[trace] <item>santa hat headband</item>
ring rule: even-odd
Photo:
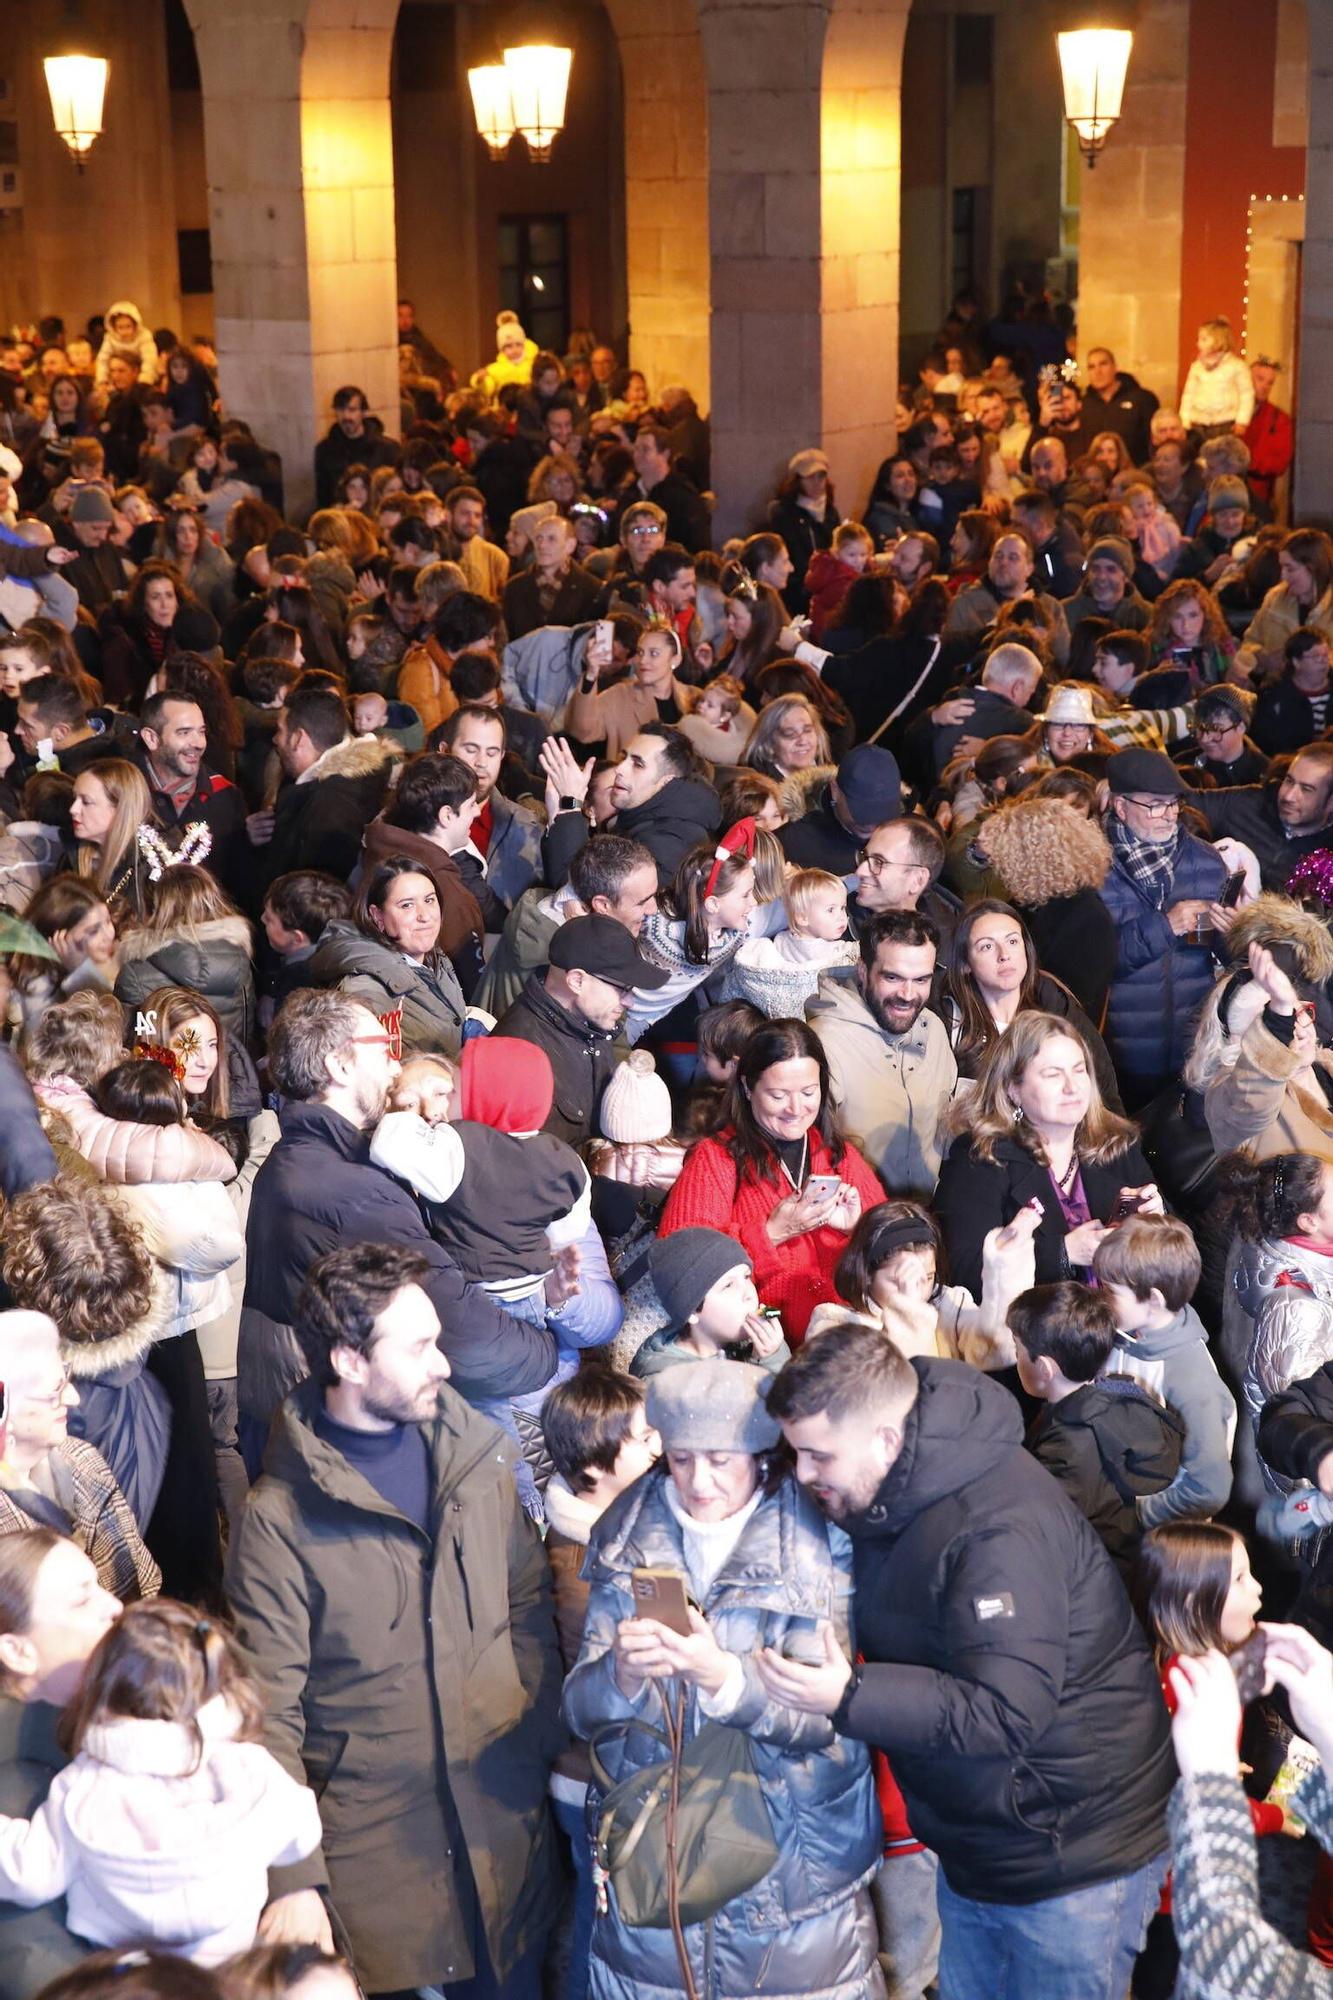
[[[723,836],[714,853],[714,857],[704,892],[705,898],[714,894],[722,867],[727,861],[742,856],[753,861],[757,829],[754,817],[746,817],[737,821]]]

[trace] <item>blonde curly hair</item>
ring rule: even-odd
[[[1009,898],[1030,909],[1085,889],[1099,889],[1107,877],[1112,859],[1110,846],[1101,828],[1062,799],[1023,796],[1006,805],[984,821],[976,836],[977,847],[1002,878]]]

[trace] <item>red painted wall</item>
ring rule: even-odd
[[[1222,313],[1231,320],[1238,343],[1242,324],[1248,209],[1251,195],[1302,195],[1305,183],[1305,149],[1272,146],[1278,0],[1190,0],[1180,339],[1181,381],[1195,353],[1197,327],[1202,320]]]

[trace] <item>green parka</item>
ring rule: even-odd
[[[453,1849],[460,1827],[493,1966],[500,1979],[543,1940],[557,1912],[558,1886],[545,1794],[550,1768],[565,1739],[559,1718],[561,1681],[548,1568],[539,1538],[518,1503],[507,1439],[446,1386],[427,1432],[435,1474],[432,1536],[398,1513],[313,1427],[323,1392],[306,1381],[282,1405],[231,1552],[227,1587],[241,1641],[266,1700],[265,1742],[284,1768],[315,1790],[324,1829],[322,1854],[334,1907],[349,1936],[363,1987],[370,1992],[453,1984],[467,1975],[471,1940],[461,1930]],[[270,1876],[274,1895],[320,1881],[309,1861]]]

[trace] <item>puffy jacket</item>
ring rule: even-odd
[[[1304,1481],[1317,1483],[1320,1463],[1333,1448],[1333,1369],[1327,1361],[1300,1376],[1265,1402],[1259,1419],[1258,1448],[1263,1465],[1272,1483],[1286,1490]],[[1326,1533],[1301,1548],[1306,1560],[1294,1615],[1297,1621],[1309,1627],[1326,1647],[1333,1643],[1333,1537]]]
[[[257,1014],[252,964],[253,945],[249,925],[238,917],[210,920],[190,932],[152,941],[142,932],[128,931],[120,941],[121,968],[116,984],[116,995],[129,1010],[143,1010],[153,992],[164,986],[178,986],[199,994],[212,1003],[230,1037],[249,1048],[255,1043]]]
[[[322,868],[342,880],[348,880],[359,856],[363,830],[381,808],[397,753],[393,746],[373,738],[350,738],[324,754],[314,776],[303,783],[286,783],[277,797],[273,835],[266,848],[260,849],[253,903],[258,908],[265,888],[280,875],[298,869]]]
[[[1260,690],[1250,725],[1250,733],[1260,750],[1269,756],[1296,751],[1311,743],[1321,733],[1309,698],[1286,675],[1276,681],[1268,683]]]
[[[33,1090],[14,1053],[6,1046],[0,1049],[0,1129],[4,1135],[0,1150],[0,1193],[7,1201],[37,1183],[55,1178],[58,1168],[54,1152],[41,1126]]]
[[[1333,640],[1333,590],[1329,591],[1303,615],[1299,601],[1286,583],[1278,582],[1267,592],[1246,629],[1237,658],[1237,665],[1247,676],[1253,672],[1263,654],[1281,654],[1289,637],[1302,625],[1312,626]]]
[[[314,1427],[322,1394],[308,1383],[286,1400],[232,1544],[226,1585],[241,1644],[265,1697],[264,1742],[288,1773],[317,1792],[323,1825],[323,1852],[270,1882],[276,1894],[326,1878],[366,1989],[381,1992],[444,1982],[475,1941],[462,1930],[453,1882],[459,1833],[472,1865],[481,1930],[500,1982],[545,1939],[557,1908],[557,1879],[545,1795],[551,1763],[564,1738],[558,1719],[560,1673],[547,1568],[539,1539],[518,1505],[506,1440],[446,1385],[421,1432],[430,1458],[432,1528],[425,1533],[384,1499]]]
[[[1062,1486],[1093,1527],[1128,1584],[1143,1531],[1135,1506],[1138,1498],[1159,1493],[1171,1485],[1179,1468],[1185,1429],[1181,1420],[1126,1376],[1086,1383],[1057,1403],[1045,1403],[1027,1435],[1027,1448]]]
[[[693,1961],[702,1961],[701,2000],[733,2000],[767,1992],[867,2000],[881,1991],[862,1886],[881,1858],[882,1833],[865,1747],[837,1734],[827,1717],[797,1713],[771,1700],[758,1677],[754,1656],[762,1645],[796,1658],[818,1658],[817,1622],[831,1620],[844,1647],[850,1647],[850,1552],[845,1535],[825,1522],[808,1496],[788,1478],[751,1516],[700,1607],[722,1648],[740,1659],[744,1679],[738,1704],[724,1720],[746,1733],[772,1824],[779,1859],[758,1884],[686,1934]],[[593,1526],[584,1571],[591,1588],[580,1655],[565,1688],[564,1713],[574,1734],[594,1741],[610,1725],[626,1725],[624,1737],[610,1736],[599,1752],[615,1782],[661,1759],[660,1740],[634,1725],[653,1716],[621,1693],[613,1677],[611,1649],[618,1621],[635,1615],[630,1572],[641,1565],[687,1570],[683,1532],[668,1501],[666,1477],[654,1470],[637,1481]],[[630,1927],[621,1919],[612,1888],[609,1911],[594,1929],[595,1991],[606,2000],[656,1999],[681,1991],[671,1931]],[[686,1730],[693,1736],[706,1718],[697,1690],[687,1686]]]
[[[502,657],[502,690],[505,703],[538,714],[552,729],[560,727],[567,702],[579,684],[586,649],[595,629],[593,622],[565,626],[546,624],[507,644]]]
[[[1191,1044],[1196,1018],[1213,987],[1213,965],[1209,951],[1182,941],[1171,929],[1165,910],[1155,910],[1117,860],[1098,891],[1117,928],[1118,942],[1116,965],[1108,998],[1104,1037],[1122,1080],[1163,1078],[1179,1073]],[[1226,878],[1226,864],[1215,850],[1189,833],[1181,836],[1168,904],[1196,898],[1208,903],[1218,898]]]
[[[1131,1873],[1161,1854],[1166,1844],[1164,1810],[1174,1777],[1168,1721],[1149,1647],[1113,1566],[1090,1524],[1022,1447],[1022,1418],[1011,1394],[962,1362],[912,1360],[920,1392],[904,1423],[902,1448],[869,1508],[847,1523],[854,1547],[858,1643],[868,1665],[837,1717],[840,1728],[887,1751],[916,1836],[937,1853],[954,1893],[982,1903],[1032,1904]]]
[[[542,824],[529,808],[508,798],[497,789],[490,793],[491,832],[485,860],[485,879],[492,891],[510,908],[540,874]]]
[[[226,1274],[244,1253],[244,1237],[234,1208],[221,1181],[201,1179],[185,1183],[136,1184],[123,1187],[122,1198],[142,1225],[148,1245],[168,1281],[161,1337],[178,1335],[221,1317],[230,1309],[230,1292]]]
[[[247,1269],[238,1361],[241,1407],[266,1422],[284,1395],[306,1375],[306,1366],[291,1330],[295,1301],[311,1262],[326,1251],[356,1242],[397,1242],[419,1250],[431,1267],[425,1285],[442,1323],[441,1345],[452,1363],[454,1386],[469,1399],[541,1389],[556,1367],[556,1342],[547,1329],[511,1318],[478,1289],[466,1286],[452,1258],[431,1239],[413,1196],[397,1182],[369,1164],[370,1137],[324,1105],[288,1102],[278,1114],[283,1136],[256,1176],[246,1229]]]
[[[602,1096],[620,1057],[613,1035],[575,1018],[547,993],[542,975],[530,974],[518,998],[502,1015],[494,1031],[499,1038],[509,1036],[530,1042],[544,1050],[551,1062],[555,1086],[553,1103],[542,1129],[576,1148],[600,1130],[599,1114]]]
[[[942,1128],[957,1079],[957,1067],[942,1020],[928,1008],[923,1008],[912,1027],[903,1035],[890,1035],[870,1013],[858,984],[825,972],[806,1010],[808,1021],[821,1042],[829,1065],[831,1096],[841,1130],[859,1144],[887,1187],[896,1193],[929,1199],[935,1190],[943,1149]]]
[[[1333,1356],[1333,1260],[1307,1244],[1267,1238],[1259,1244],[1243,1246],[1233,1281],[1242,1310],[1248,1314],[1253,1327],[1242,1379],[1245,1404],[1256,1433],[1267,1401],[1312,1374]],[[1286,1490],[1288,1482],[1262,1461],[1261,1466],[1270,1490]]]
[[[236,1170],[231,1155],[213,1139],[191,1125],[158,1127],[111,1119],[97,1109],[87,1092],[70,1078],[58,1076],[36,1082],[37,1100],[50,1110],[60,1112],[71,1128],[76,1149],[101,1178],[121,1186],[231,1179]]]
[[[353,920],[338,918],[327,923],[306,969],[306,983],[315,988],[333,988],[362,1003],[381,1019],[401,1010],[401,1035],[404,1052],[458,1055],[467,1005],[449,960],[436,952],[427,963],[413,963],[392,946],[369,936]]]
[[[478,901],[465,882],[453,857],[425,836],[393,824],[383,812],[366,827],[363,844],[366,868],[371,869],[389,857],[402,855],[419,863],[435,885],[442,918],[437,948],[452,961],[479,951],[484,932],[484,920]]]

